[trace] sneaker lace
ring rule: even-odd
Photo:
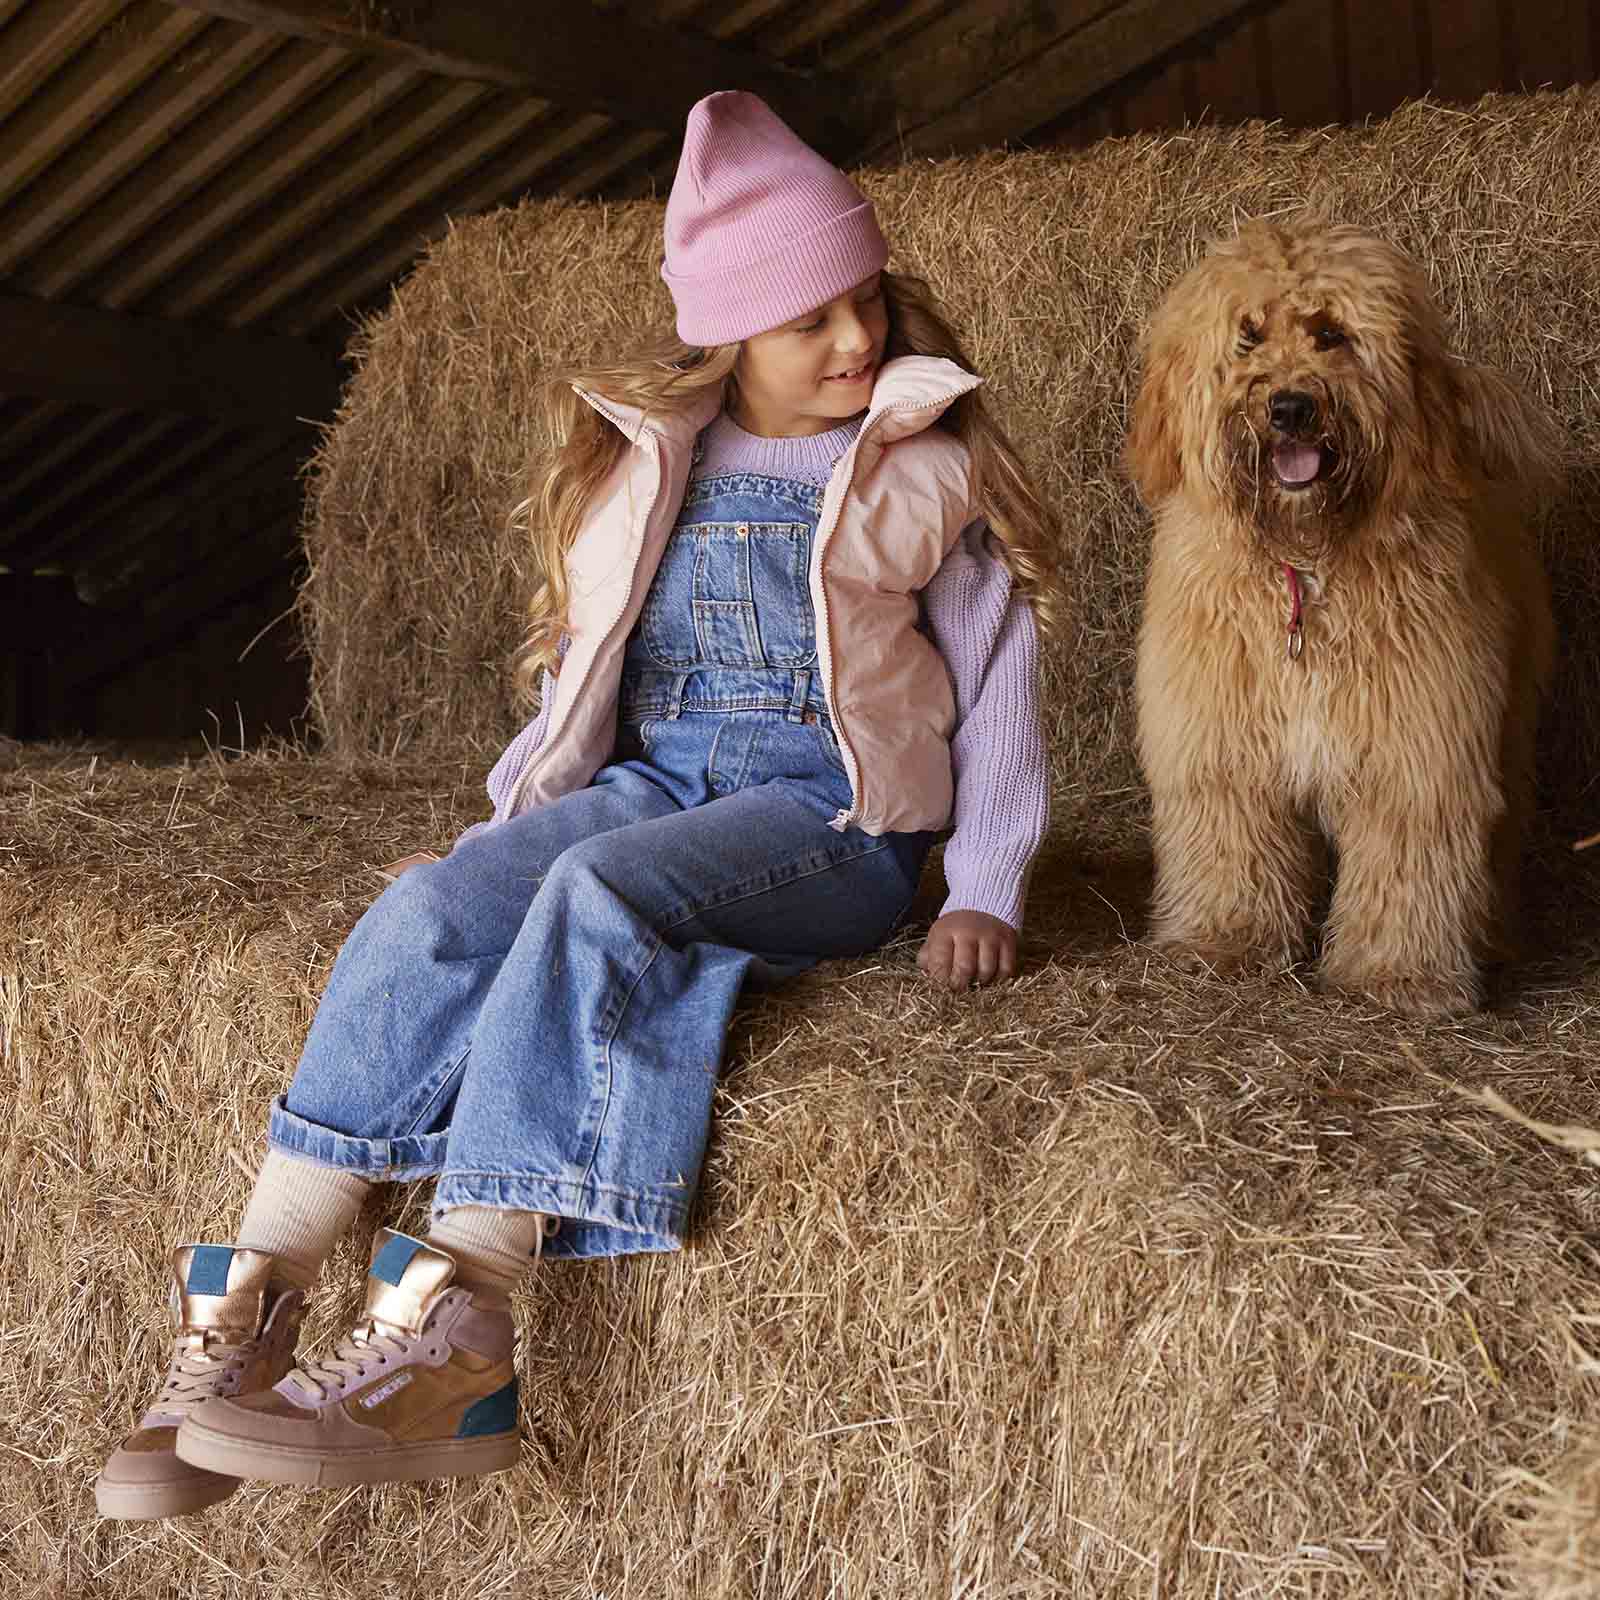
[[[370,1366],[387,1366],[390,1356],[403,1357],[409,1353],[413,1342],[397,1330],[370,1320],[359,1324],[337,1343],[330,1355],[318,1361],[297,1365],[288,1375],[302,1390],[317,1400],[325,1399],[329,1389],[340,1390],[351,1381],[364,1378]]]
[[[193,1335],[185,1334],[180,1337],[156,1403],[164,1410],[183,1409],[216,1395],[229,1372],[240,1366],[254,1351],[256,1341],[249,1340],[234,1344],[214,1343],[202,1335],[198,1344]]]

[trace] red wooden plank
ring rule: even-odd
[[[1233,123],[1270,115],[1262,93],[1260,64],[1257,49],[1258,29],[1252,20],[1244,20],[1222,31],[1205,49],[1197,51],[1190,60],[1190,91],[1189,108],[1192,119],[1223,123]]]
[[[1074,149],[1084,148],[1115,132],[1106,104],[1101,100],[1082,107],[1061,122],[1044,131],[1036,140],[1038,144]]]
[[[1406,99],[1419,96],[1426,88],[1419,50],[1415,14],[1409,5],[1392,0],[1346,0],[1346,32],[1348,47],[1351,120],[1385,116]]]
[[[1468,101],[1503,84],[1498,0],[1428,0],[1428,19],[1431,31],[1433,70],[1433,92],[1445,99]]]
[[[1128,132],[1181,128],[1187,120],[1182,63],[1175,60],[1162,69],[1131,85],[1123,103],[1124,117]]]
[[[1290,126],[1311,127],[1342,121],[1345,116],[1339,34],[1330,0],[1285,0],[1266,16],[1270,71],[1278,117]]]
[[[1588,0],[1500,0],[1503,19],[1510,33],[1512,83],[1530,89],[1542,86],[1563,87],[1585,79],[1589,75]]]

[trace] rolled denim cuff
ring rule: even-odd
[[[447,1137],[445,1132],[389,1138],[362,1138],[348,1135],[296,1115],[287,1109],[285,1096],[276,1097],[269,1112],[268,1137],[270,1146],[322,1165],[355,1172],[374,1181],[408,1182],[436,1175],[443,1167]]]
[[[691,1202],[689,1193],[679,1190],[670,1195],[641,1194],[527,1174],[447,1173],[438,1183],[433,1212],[434,1217],[453,1207],[468,1206],[537,1212],[561,1218],[558,1231],[544,1242],[543,1254],[548,1258],[588,1259],[627,1254],[681,1250]]]

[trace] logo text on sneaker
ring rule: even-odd
[[[361,1398],[360,1403],[363,1407],[369,1409],[375,1407],[412,1382],[413,1374],[408,1371],[402,1371]]]

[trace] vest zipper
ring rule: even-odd
[[[849,462],[849,473],[827,522],[819,527],[816,542],[814,599],[818,613],[818,656],[822,670],[824,694],[851,788],[852,806],[838,811],[828,826],[841,833],[860,815],[860,767],[837,709],[833,693],[832,647],[826,593],[822,580],[823,561],[854,475],[856,461],[861,444],[890,414],[947,408],[964,394],[978,387],[983,380],[969,375],[971,381],[938,400],[888,405],[863,427],[846,458]],[[543,750],[534,754],[513,784],[506,811],[507,818],[516,816],[529,780],[554,744],[557,731],[553,716]],[[663,475],[659,439],[654,429],[642,427],[640,437],[648,435],[656,472],[655,486],[641,521],[646,527],[660,496]],[[626,611],[638,576],[638,561],[635,557],[629,585],[621,605],[603,629],[601,646]],[[621,420],[595,396],[581,391],[584,399],[621,430]],[[575,706],[585,690],[598,648],[570,703]]]
[[[852,805],[837,812],[828,826],[841,834],[859,817],[861,810],[860,767],[839,714],[833,690],[833,655],[826,594],[822,573],[827,544],[831,540],[853,479],[859,450],[871,430],[877,428],[889,414],[937,408],[946,409],[964,394],[979,386],[981,379],[975,379],[952,395],[936,400],[887,406],[860,431],[848,454],[849,472],[829,518],[824,526],[819,526],[816,542],[815,577],[815,603],[818,614],[818,656],[822,674],[824,695],[851,787]]]
[[[534,753],[513,785],[507,808],[507,819],[516,816],[528,782],[541,763],[541,756],[546,754],[554,747],[557,731],[553,713],[543,750]],[[655,485],[640,522],[642,547],[644,532],[660,496],[663,475],[659,440],[653,429],[643,428],[639,437],[649,437],[652,460],[656,470]],[[600,641],[600,648],[626,612],[638,577],[639,561],[633,561],[629,584],[623,595],[621,605],[605,625]],[[576,707],[587,685],[600,650],[598,647],[591,655],[583,677],[569,702],[569,708]],[[584,396],[615,425],[618,419],[603,406],[596,404],[592,397]]]

